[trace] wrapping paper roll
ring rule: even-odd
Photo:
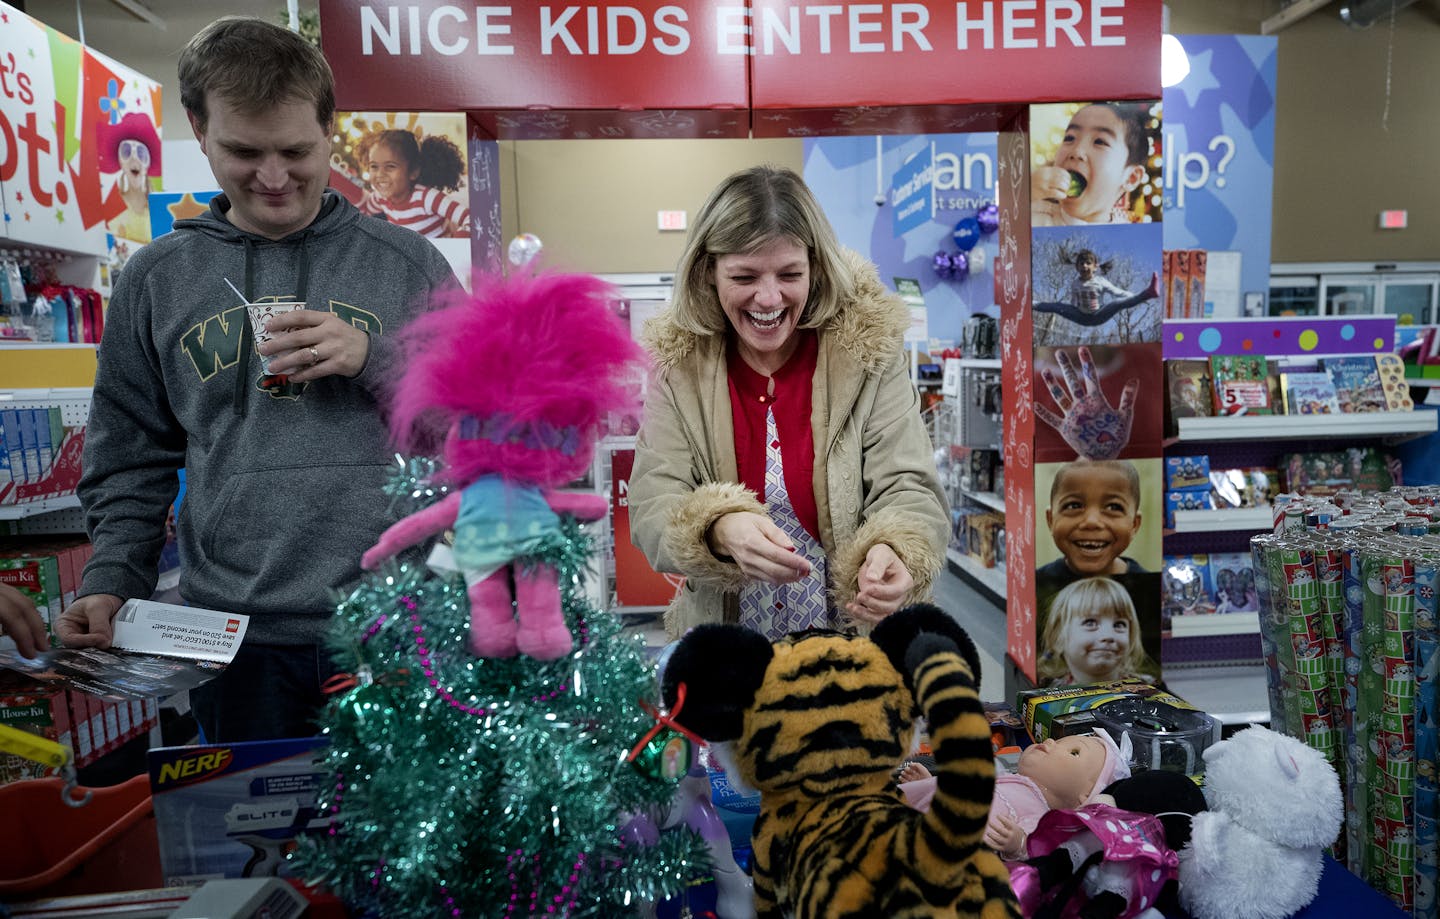
[[[1388,553],[1382,560],[1379,568],[1384,602],[1382,721],[1380,755],[1383,766],[1382,802],[1385,861],[1383,871],[1385,890],[1402,909],[1414,908],[1415,838],[1414,816],[1416,763],[1414,706],[1415,700],[1415,587],[1413,558]]]
[[[1436,681],[1440,660],[1437,656],[1437,582],[1440,578],[1440,570],[1433,559],[1421,559],[1415,563],[1416,689],[1416,748],[1415,817],[1416,873],[1414,917],[1434,917],[1437,912],[1437,866],[1440,862],[1440,853],[1437,848],[1437,756],[1440,752],[1440,733],[1436,726],[1437,706]]]
[[[1289,642],[1288,609],[1279,537],[1258,537],[1252,540],[1252,555],[1260,604],[1259,621],[1262,650],[1266,660],[1267,690],[1272,727],[1299,737],[1298,719],[1291,717],[1296,708],[1286,703],[1293,689],[1293,650]]]
[[[1324,620],[1314,551],[1306,546],[1288,547],[1281,549],[1281,563],[1288,603],[1287,614],[1289,645],[1293,662],[1294,692],[1286,700],[1293,699],[1297,710],[1294,720],[1298,719],[1301,730],[1295,735],[1334,764],[1336,751],[1335,722],[1330,702],[1329,667],[1326,653]]]

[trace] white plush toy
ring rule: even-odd
[[[1343,823],[1343,802],[1337,774],[1321,753],[1296,739],[1253,725],[1206,749],[1204,794],[1209,808],[1193,817],[1191,840],[1180,854],[1179,893],[1181,904],[1197,919],[1283,919],[1299,911],[1315,897],[1322,866],[1321,850],[1336,840]]]

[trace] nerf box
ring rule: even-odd
[[[1037,743],[1051,737],[1061,737],[1092,732],[1095,722],[1093,711],[1108,703],[1120,700],[1143,700],[1162,703],[1181,709],[1196,711],[1194,707],[1174,695],[1144,681],[1131,679],[1110,682],[1021,691],[1017,696],[1017,708],[1029,733]]]
[[[168,886],[202,883],[210,879],[287,875],[286,857],[302,834],[323,830],[330,821],[318,811],[317,793],[323,774],[316,764],[317,752],[326,742],[321,738],[293,739],[226,744],[156,748],[148,752],[148,766],[163,876]]]

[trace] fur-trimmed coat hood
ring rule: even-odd
[[[916,584],[906,603],[929,599],[931,582],[943,563],[949,530],[948,513],[902,342],[910,317],[902,300],[883,286],[873,265],[853,252],[845,253],[851,279],[836,316],[818,330],[819,350],[813,385],[812,429],[816,456],[812,473],[821,541],[828,557],[834,606],[841,609],[856,594],[858,572],[870,547],[883,542],[891,546],[909,570]],[[708,548],[705,534],[718,517],[736,511],[764,513],[763,499],[738,483],[724,335],[700,335],[679,327],[668,312],[647,322],[643,340],[655,363],[629,487],[632,538],[657,570],[685,575],[686,581],[666,613],[667,629],[676,636],[698,623],[738,620],[738,592],[746,580],[735,563],[717,559]]]

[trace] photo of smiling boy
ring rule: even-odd
[[[1142,522],[1140,476],[1133,464],[1122,461],[1077,461],[1062,465],[1054,478],[1045,519],[1060,558],[1037,569],[1037,581],[1064,580],[1101,575],[1118,575],[1146,570],[1140,563],[1124,555]]]
[[[1160,518],[1158,503],[1162,473],[1159,459],[1078,461],[1037,465],[1036,495],[1049,495],[1049,503],[1037,502],[1037,526],[1050,530],[1051,540],[1036,540],[1036,591],[1038,668],[1045,683],[1055,684],[1092,678],[1106,653],[1114,652],[1126,676],[1159,677],[1160,649],[1160,538],[1154,522]],[[1127,647],[1121,655],[1118,640],[1065,627],[1092,618],[1116,631],[1123,619]],[[1112,608],[1125,611],[1100,622],[1098,597],[1104,592]],[[1069,654],[1056,629],[1079,644]],[[1098,660],[1085,663],[1083,651],[1092,643]],[[1087,610],[1089,617],[1075,617],[1076,609]],[[1121,592],[1127,599],[1116,601]]]

